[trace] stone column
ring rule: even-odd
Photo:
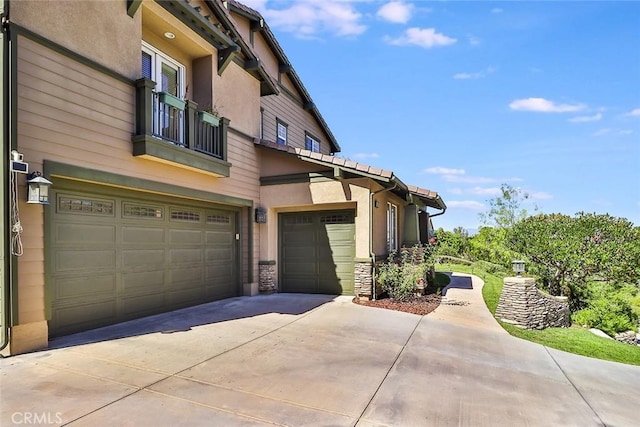
[[[259,294],[268,294],[277,292],[277,276],[276,261],[259,261]]]

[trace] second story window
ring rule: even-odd
[[[320,142],[312,136],[306,133],[305,138],[305,148],[310,151],[315,152],[320,152]]]
[[[156,82],[156,92],[164,92],[179,98],[182,98],[185,94],[184,81],[185,67],[179,63],[143,41],[141,62],[142,70],[142,77],[148,78]]]
[[[288,129],[286,124],[278,120],[277,123],[277,140],[278,144],[286,145],[287,143],[287,133]]]

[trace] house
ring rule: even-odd
[[[3,123],[3,197],[6,206],[1,217],[9,234],[2,236],[2,348],[11,355],[46,347],[50,338],[219,299],[265,292],[302,292],[373,295],[373,263],[397,247],[426,241],[431,230],[429,208],[441,215],[447,207],[437,193],[406,185],[394,173],[336,157],[341,148],[261,14],[235,1],[204,0],[87,2],[73,0],[39,3],[17,0],[3,3],[3,89],[7,119]],[[19,164],[28,164],[28,172],[39,172],[52,183],[47,204],[27,203],[27,175],[13,170]]]

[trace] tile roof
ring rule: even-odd
[[[329,155],[319,153],[308,150],[281,144],[263,139],[255,138],[254,144],[271,149],[280,151],[297,156],[300,160],[323,164],[329,167],[336,166],[353,173],[361,175],[366,175],[384,182],[395,182],[404,191],[423,200],[426,205],[438,209],[446,209],[444,202],[440,197],[437,192],[411,185],[406,185],[395,176],[393,172],[364,164],[351,160]]]

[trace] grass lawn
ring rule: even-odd
[[[594,335],[586,329],[575,326],[568,328],[548,328],[544,330],[526,330],[513,325],[507,324],[499,321],[502,327],[514,336],[567,352],[606,360],[635,365],[640,365],[640,347],[621,343]],[[503,278],[483,271],[468,265],[436,264],[436,271],[453,271],[472,274],[484,279],[483,296],[486,304],[493,315],[497,307],[503,284]]]

